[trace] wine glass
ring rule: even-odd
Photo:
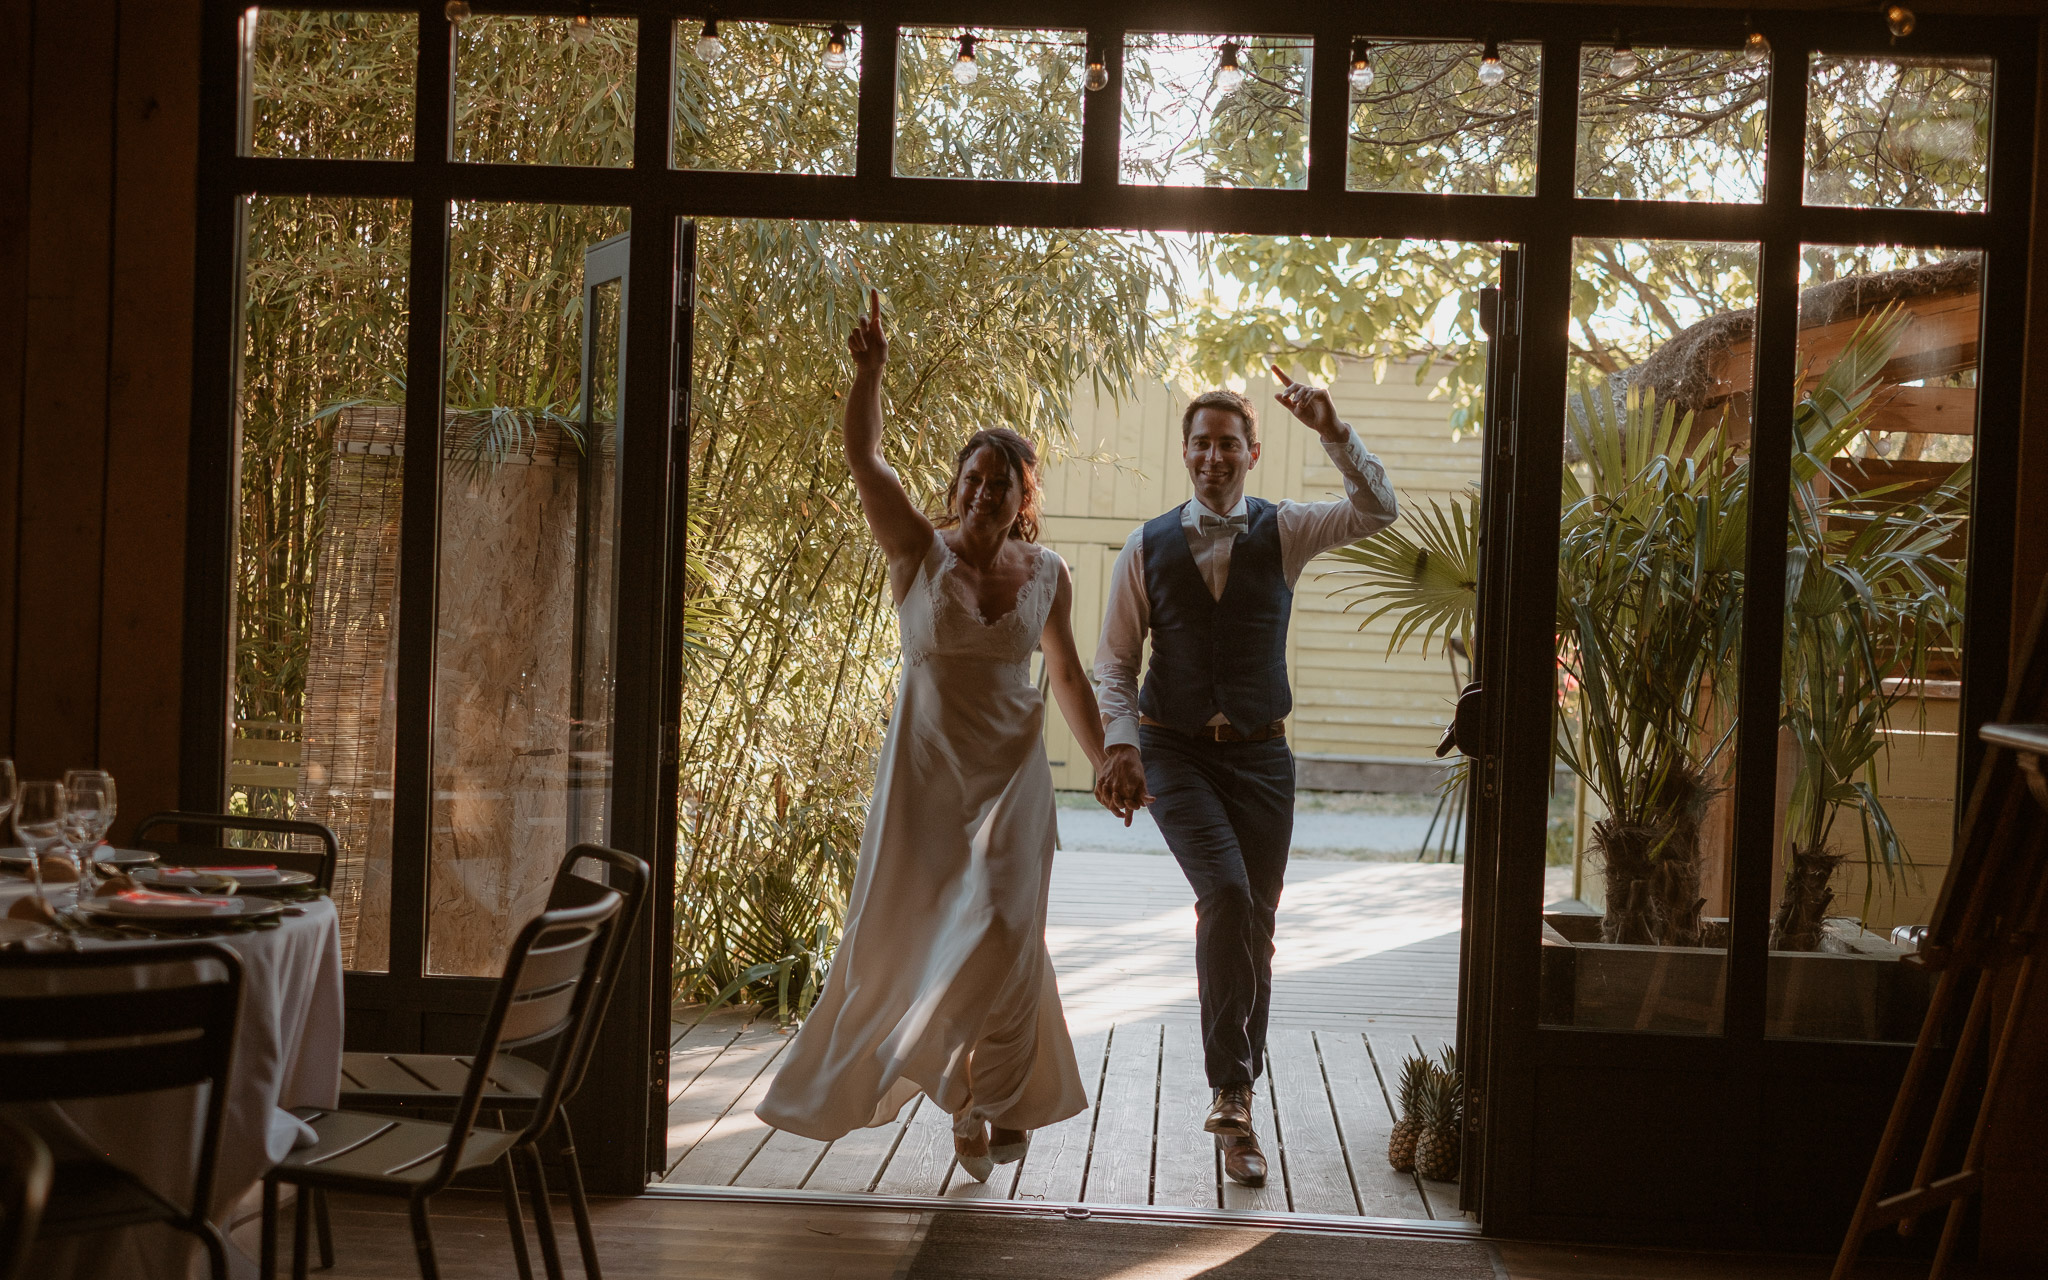
[[[114,821],[117,809],[115,784],[111,775],[101,770],[74,769],[67,772],[64,779],[66,809],[63,824],[64,835],[77,856],[81,898],[90,896],[96,883],[95,851]]]
[[[0,758],[0,824],[4,822],[13,809],[16,799],[17,786],[14,762],[7,758]]]
[[[66,809],[65,790],[61,783],[53,781],[32,781],[20,785],[13,816],[16,833],[29,857],[35,894],[39,902],[47,908],[41,865],[42,854],[64,843],[63,821]]]

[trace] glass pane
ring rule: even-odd
[[[833,31],[814,24],[721,21],[716,25],[717,45],[699,53],[705,24],[696,17],[676,23],[676,86],[673,164],[680,169],[849,175],[854,173],[860,62],[860,30],[848,23]]]
[[[1584,240],[1575,242],[1572,362],[1559,538],[1557,760],[1570,800],[1559,803],[1549,847],[1572,868],[1572,895],[1545,908],[1541,1016],[1544,1023],[1616,1030],[1718,1033],[1723,1023],[1734,826],[1731,802],[1747,503],[1749,400],[1732,392],[1747,371],[1758,251],[1753,244]]]
[[[460,24],[456,42],[453,160],[473,162],[615,167],[631,166],[633,152],[636,25],[631,19],[597,18],[582,26],[571,18],[476,15]]]
[[[1962,617],[1977,391],[1981,255],[1871,246],[1809,246],[1804,250],[1799,343],[1802,372],[1790,501],[1778,807],[1783,819],[1774,852],[1772,945],[1767,1029],[1770,1034],[1838,1039],[1912,1041],[1926,1012],[1931,974],[1895,961],[1915,947],[1909,927],[1927,923],[1949,859],[1955,824]]]
[[[1968,211],[1983,211],[1988,187],[1988,157],[1993,59],[1862,57],[1814,54],[1810,62],[1805,197],[1807,204]]]
[[[1307,182],[1309,86],[1312,42],[1306,37],[1197,35],[1130,33],[1125,45],[1121,180],[1127,184],[1300,188]]]
[[[381,971],[388,966],[397,589],[410,208],[404,200],[256,196],[248,200],[243,278],[233,714],[235,722],[227,804],[230,812],[318,821],[334,829],[342,855],[334,884],[345,967]]]
[[[1085,31],[993,29],[966,32],[954,27],[904,27],[899,38],[896,171],[905,176],[1008,179],[1071,182],[1079,180],[1084,82],[1088,69]]]
[[[626,228],[623,209],[469,203],[456,205],[451,222],[444,447],[427,969],[434,974],[495,974],[511,933],[543,905],[561,857],[574,842],[602,833],[608,800],[614,459],[612,415],[620,402],[617,287],[601,288],[604,255],[588,253]]]
[[[1351,123],[1346,186],[1353,191],[1529,195],[1535,191],[1535,141],[1538,116],[1540,44],[1508,44],[1497,47],[1502,80],[1489,86],[1480,77],[1486,46],[1475,43],[1376,44],[1365,50],[1365,73],[1360,73],[1355,49],[1351,77]]]
[[[250,38],[250,135],[246,140],[249,155],[293,158],[403,160],[412,159],[418,35],[417,15],[396,13],[330,13],[261,9],[244,18],[245,38]]]
[[[1625,45],[1582,47],[1577,188],[1580,196],[1712,202],[1757,202],[1763,198],[1769,60],[1739,51],[1652,48],[1634,49]]]

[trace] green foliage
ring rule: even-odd
[[[1505,77],[1497,87],[1478,82],[1480,44],[1426,42],[1378,44],[1368,54],[1375,81],[1364,93],[1353,91],[1346,188],[1353,190],[1473,194],[1524,195],[1534,193],[1540,45],[1507,43],[1498,46]]]
[[[997,178],[1071,182],[1079,179],[1081,140],[1082,84],[1086,61],[1085,45],[1052,32],[987,32],[977,48],[978,79],[966,87],[955,82],[959,28],[906,28],[898,47],[898,120],[896,169],[904,175],[953,178]]]
[[[1752,202],[1762,199],[1768,65],[1748,62],[1741,51],[1647,48],[1636,51],[1642,69],[1631,77],[1614,77],[1609,70],[1611,50],[1588,44],[1582,54],[1576,178],[1580,195],[1632,199],[1703,199]]]
[[[1335,571],[1352,579],[1337,590],[1360,597],[1346,602],[1346,611],[1370,605],[1372,609],[1359,623],[1361,631],[1386,614],[1396,615],[1387,651],[1390,656],[1420,631],[1425,649],[1457,645],[1466,653],[1475,653],[1473,630],[1478,574],[1477,486],[1445,506],[1432,497],[1425,513],[1410,502],[1403,505],[1403,519],[1375,535],[1329,552],[1330,557],[1357,567]]]

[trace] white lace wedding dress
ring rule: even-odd
[[[958,559],[938,537],[898,610],[904,671],[869,810],[848,917],[825,991],[786,1054],[757,1115],[775,1127],[824,1141],[891,1120],[919,1090],[950,1115],[975,1114],[1005,1128],[1036,1129],[1081,1112],[1087,1105],[1043,935],[1056,830],[1054,796],[1041,737],[1045,701],[1030,677],[1030,659],[1056,592],[1058,557],[1044,548],[1012,612],[988,622],[952,571]]]

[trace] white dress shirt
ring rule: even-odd
[[[1390,525],[1397,517],[1397,501],[1380,460],[1367,450],[1347,423],[1345,438],[1322,445],[1344,479],[1346,498],[1317,503],[1279,501],[1276,514],[1285,581],[1291,590],[1309,561],[1330,548],[1356,541]],[[1105,745],[1139,745],[1138,683],[1144,642],[1149,626],[1149,597],[1145,586],[1142,525],[1130,535],[1115,561],[1094,672],[1099,706],[1106,723]],[[1219,528],[1203,531],[1200,517],[1211,512],[1197,497],[1181,507],[1181,520],[1195,563],[1216,599],[1223,597],[1237,531]],[[1228,516],[1248,515],[1248,501],[1241,497]],[[1220,712],[1209,723],[1225,723]]]

